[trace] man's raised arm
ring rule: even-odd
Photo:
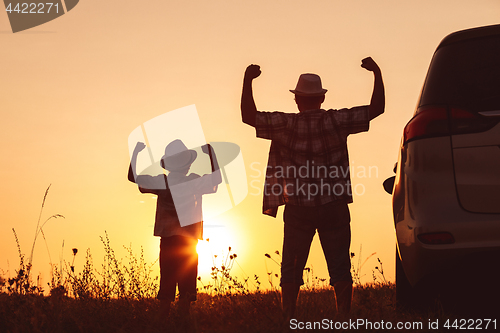
[[[380,68],[371,57],[369,57],[362,60],[362,67],[374,73],[374,86],[371,101],[369,107],[369,115],[371,120],[383,113],[385,108],[385,91]]]
[[[241,101],[241,111],[242,121],[246,124],[253,126],[255,126],[255,121],[257,110],[253,96],[252,81],[256,78],[261,74],[260,66],[252,64],[248,66],[245,72]]]

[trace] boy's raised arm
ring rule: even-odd
[[[214,186],[220,184],[222,181],[221,174],[215,152],[213,148],[210,144],[205,144],[207,145],[202,146],[202,150],[204,153],[209,155],[211,162],[212,172],[213,176],[212,179],[212,183]]]
[[[252,81],[256,78],[261,74],[260,66],[252,64],[248,66],[245,72],[241,101],[241,111],[242,121],[246,124],[251,126],[255,126],[255,119],[257,110],[253,96]]]
[[[136,183],[137,177],[136,167],[137,161],[137,157],[140,151],[141,151],[147,146],[143,143],[138,141],[132,155],[128,173],[128,180],[134,183]]]

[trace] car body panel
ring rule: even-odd
[[[500,74],[500,40],[500,25],[457,32],[445,37],[436,50],[430,65],[413,119],[425,108],[436,106],[450,118],[449,133],[440,133],[401,142],[396,175],[393,190],[393,211],[398,251],[406,277],[412,286],[439,274],[447,267],[467,267],[468,263],[463,261],[488,253],[497,253],[500,249]],[[442,244],[423,243],[418,235],[449,233],[453,240]],[[453,112],[458,109],[467,117],[456,120]],[[463,73],[457,72],[457,68],[464,69]]]
[[[482,146],[480,147],[454,148],[453,152],[458,198],[461,205],[466,211],[481,213],[500,213],[500,146]]]

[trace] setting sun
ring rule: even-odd
[[[220,266],[229,255],[234,253],[234,249],[230,246],[235,243],[235,239],[227,227],[223,226],[206,226],[204,230],[204,239],[199,241],[197,247],[197,251],[199,256],[198,275],[202,277],[203,280],[210,278],[210,274],[213,266]]]

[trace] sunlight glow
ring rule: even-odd
[[[197,251],[199,256],[198,271],[198,275],[205,279],[209,278],[213,266],[219,266],[223,263],[225,258],[233,251],[228,250],[234,242],[234,238],[230,231],[225,226],[208,226],[204,228],[204,239],[199,241],[197,247]]]

